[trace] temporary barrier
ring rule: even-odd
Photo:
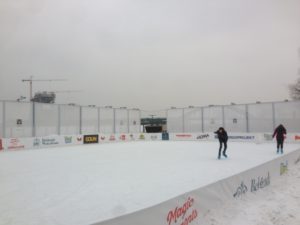
[[[203,225],[207,224],[205,217],[208,212],[212,210],[215,210],[229,201],[238,201],[241,197],[241,196],[253,194],[270,185],[279,177],[287,172],[289,167],[300,162],[300,149],[278,158],[246,171],[190,192],[184,194],[154,206],[127,215],[93,224],[96,225],[128,225],[137,224],[150,225],[154,224],[177,225],[183,225],[194,224]]]
[[[42,137],[14,138],[2,138],[0,144],[0,150],[2,145],[2,149],[7,150],[14,150],[27,149],[48,147],[63,146],[67,146],[84,144],[111,143],[117,142],[140,141],[159,141],[163,140],[178,141],[217,141],[218,139],[216,134],[211,132],[209,133],[140,133],[129,133],[103,134],[71,135],[54,135]],[[276,142],[271,133],[229,133],[228,136],[228,142],[251,142],[259,144],[260,143],[267,143]],[[300,143],[300,133],[295,133],[291,134],[288,134],[285,141],[288,143]],[[95,136],[98,136],[96,141]]]

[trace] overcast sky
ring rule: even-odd
[[[182,107],[191,105],[200,106],[215,104],[245,103],[259,101],[280,101],[289,98],[288,85],[296,81],[300,64],[299,52],[300,42],[300,0],[143,0],[0,0],[0,99],[17,99],[20,95],[29,96],[29,84],[20,81],[33,75],[35,79],[67,79],[66,81],[46,82],[34,82],[34,91],[82,90],[81,92],[65,93],[57,93],[57,103],[68,103],[73,102],[83,105],[94,104],[100,106],[111,105],[117,107],[121,106],[136,107],[144,109],[163,109],[172,106]]]

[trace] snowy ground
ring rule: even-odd
[[[208,214],[206,218],[207,225],[281,225],[300,225],[300,162],[295,167],[291,167],[288,173],[278,179],[270,186],[259,191],[254,194],[244,196],[240,201],[234,201],[218,210]]]
[[[135,211],[161,202],[181,194],[245,170],[277,157],[275,153],[275,144],[261,144],[229,143],[228,154],[229,158],[225,160],[217,160],[218,142],[159,142],[140,142],[79,146],[38,150],[7,152],[1,152],[0,157],[0,225],[86,225]],[[294,191],[291,185],[291,189],[283,188],[281,184],[269,187],[274,189],[275,196],[263,194],[263,190],[251,199],[243,199],[240,206],[225,206],[229,211],[219,211],[217,215],[212,215],[208,222],[215,225],[232,224],[245,224],[245,217],[251,225],[267,224],[265,220],[272,220],[272,214],[277,215],[280,210],[289,214],[289,207],[299,207],[295,209],[300,211],[299,202],[282,201],[288,194],[293,194],[299,198],[299,176],[294,179],[292,175],[297,175],[297,171],[287,175],[286,179],[291,179],[291,184],[298,185],[294,187],[298,192]],[[270,207],[270,212],[265,211],[269,216],[262,217],[257,208],[257,201],[261,201],[259,206],[267,211]],[[300,147],[299,145],[285,145],[285,152],[290,152]],[[257,224],[251,219],[251,215],[260,217]],[[276,199],[280,199],[280,207],[274,206]],[[248,214],[243,215],[244,209],[250,210]],[[279,195],[284,190],[289,191],[287,194]],[[296,217],[297,213],[292,213],[290,217]],[[268,223],[279,225],[286,223]],[[237,216],[232,218],[231,213]],[[273,204],[269,199],[274,199]],[[293,200],[293,195],[289,197]],[[244,203],[248,207],[243,207]]]

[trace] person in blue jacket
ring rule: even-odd
[[[276,135],[277,145],[277,155],[279,152],[279,150],[282,155],[283,153],[283,145],[285,137],[287,132],[285,127],[281,124],[274,130],[273,136],[272,134],[273,139]]]
[[[226,152],[227,148],[227,145],[228,137],[227,133],[223,127],[220,127],[217,131],[213,132],[218,135],[217,136],[219,140],[220,146],[219,148],[218,159],[222,158],[221,157],[222,146],[224,143],[224,148],[223,153],[222,153],[225,158],[227,158]]]

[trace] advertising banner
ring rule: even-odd
[[[300,133],[288,133],[286,137],[286,141],[288,142],[295,143],[300,143]]]
[[[129,141],[128,134],[123,134],[125,133],[121,134],[117,134],[118,141]]]
[[[23,149],[25,148],[25,143],[20,139],[22,138],[9,138],[8,141],[7,146],[8,150],[12,150]]]
[[[57,145],[63,144],[61,140],[64,137],[58,136],[48,136],[39,138],[37,139],[40,139],[40,145],[44,147],[59,146]]]
[[[296,134],[298,133],[287,133],[285,140],[285,142],[290,143],[300,143],[300,133]],[[261,134],[257,134],[261,140],[261,142],[276,142],[276,138],[273,138],[272,135],[274,134],[270,133],[265,133]]]
[[[211,140],[213,136],[212,133],[203,133],[199,134],[196,134],[195,137],[197,141],[204,141]]]
[[[112,219],[93,224],[96,225],[129,225],[136,224],[151,225],[155,224],[170,225],[188,225],[192,224],[203,225],[207,225],[206,214],[210,211],[215,210],[223,206],[229,201],[240,201],[241,197],[249,194],[253,194],[273,184],[274,180],[288,172],[288,167],[300,163],[300,149],[283,156],[246,171],[190,192],[184,194],[154,206],[129,214]]]
[[[61,144],[64,145],[78,145],[83,144],[83,136],[81,135],[66,135],[62,136]]]
[[[162,135],[162,140],[169,140],[169,133],[165,132],[163,132]]]
[[[187,133],[172,133],[169,135],[170,139],[170,140],[179,141],[190,141],[195,140],[195,134]]]
[[[0,151],[3,150],[4,150],[4,146],[2,145],[4,145],[1,138],[0,139]]]
[[[99,143],[99,135],[97,134],[93,135],[84,135],[83,138],[83,142],[84,144],[88,144]]]
[[[214,140],[214,136],[216,136],[212,133],[170,133],[169,136],[170,140],[175,141],[201,141]]]

